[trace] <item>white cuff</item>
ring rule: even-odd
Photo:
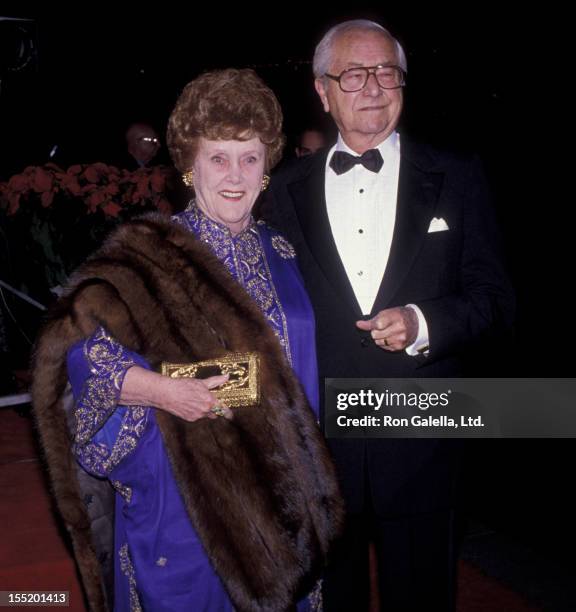
[[[414,304],[408,304],[405,306],[415,311],[418,319],[418,334],[416,340],[409,346],[405,350],[407,354],[411,356],[422,355],[427,355],[429,350],[429,342],[428,327],[424,316],[420,308]]]

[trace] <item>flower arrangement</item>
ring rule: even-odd
[[[58,194],[71,198],[80,197],[86,205],[86,214],[101,212],[106,216],[118,217],[123,209],[150,203],[161,212],[170,213],[171,207],[166,197],[167,182],[173,170],[164,166],[141,168],[132,172],[101,163],[71,166],[65,171],[53,164],[42,166],[29,166],[22,173],[12,176],[6,183],[0,183],[0,204],[6,206],[8,215],[14,215],[19,211],[23,201],[28,202],[32,194],[38,195],[37,203],[44,208],[50,207]]]
[[[174,170],[165,166],[142,168],[132,172],[102,163],[70,166],[66,171],[51,163],[42,166],[31,166],[0,185],[0,210],[10,238],[12,258],[19,261],[24,282],[32,269],[35,275],[42,273],[48,288],[63,284],[71,271],[99,246],[106,235],[116,224],[142,213],[155,210],[168,215],[173,211],[166,193],[171,192]]]

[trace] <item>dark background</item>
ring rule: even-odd
[[[371,18],[390,28],[408,53],[408,81],[401,130],[417,139],[478,152],[484,161],[493,190],[511,276],[517,289],[518,311],[515,345],[494,346],[484,358],[487,372],[498,361],[504,376],[573,377],[576,340],[572,311],[574,203],[571,172],[561,160],[571,154],[562,103],[571,81],[570,70],[562,70],[563,47],[562,23],[567,19],[550,4],[504,15],[501,6],[471,3],[425,9],[412,3],[380,12],[372,4],[349,11],[327,8],[322,16],[310,13],[311,5],[277,4],[235,12],[224,4],[199,12],[198,4],[171,10],[168,3],[137,7],[129,17],[117,14],[117,7],[87,4],[85,11],[56,13],[0,10],[0,14],[34,18],[37,59],[18,72],[5,74],[0,95],[1,179],[31,164],[45,163],[54,144],[59,146],[56,160],[62,164],[112,160],[122,146],[125,126],[136,119],[154,123],[163,134],[168,116],[183,85],[204,70],[221,67],[253,67],[277,93],[285,112],[285,130],[290,136],[307,124],[329,125],[313,90],[310,60],[316,43],[330,26],[346,18]],[[473,442],[467,469],[465,503],[474,516],[536,547],[542,554],[569,557],[576,540],[571,523],[576,507],[569,496],[574,450],[573,440],[489,440]]]

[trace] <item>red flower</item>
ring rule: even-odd
[[[87,201],[90,212],[95,212],[98,207],[106,201],[106,195],[102,191],[94,190],[89,196]]]
[[[99,182],[100,176],[100,175],[96,168],[92,165],[87,167],[84,172],[84,178],[91,183],[95,183]]]
[[[73,196],[79,196],[82,192],[82,188],[79,183],[76,175],[64,174],[61,179],[61,186],[65,192],[69,193]]]
[[[111,182],[118,182],[121,180],[122,176],[122,171],[117,168],[114,166],[108,166],[108,180]]]
[[[170,215],[174,212],[170,203],[166,198],[163,197],[158,201],[157,206],[158,210],[163,214]]]
[[[166,175],[164,171],[159,168],[154,168],[150,176],[150,185],[153,191],[158,193],[162,193],[165,191],[166,183]]]
[[[15,175],[10,178],[8,182],[8,186],[9,190],[14,191],[19,191],[21,192],[27,189],[29,185],[28,177],[22,174],[18,174],[20,175]]]
[[[119,188],[118,183],[109,183],[104,189],[104,193],[105,193],[110,196],[114,196],[119,194]]]
[[[111,201],[106,204],[106,205],[102,207],[102,209],[106,215],[114,217],[117,217],[120,212],[123,208],[116,203],[112,201]]]
[[[42,193],[41,198],[41,205],[46,208],[47,207],[51,205],[55,194],[55,192],[51,191],[46,191]]]
[[[115,168],[113,167],[101,162],[95,162],[97,163],[92,164],[92,168],[97,171],[100,175],[105,175],[109,174],[111,169]]]
[[[31,186],[34,191],[38,193],[46,192],[52,190],[53,184],[53,178],[52,174],[48,172],[41,167],[37,167],[32,175]]]
[[[18,211],[20,202],[20,193],[13,193],[9,195],[8,200],[9,204],[8,211],[8,215],[12,215],[16,213]]]
[[[20,204],[24,196],[27,210],[34,214],[35,207],[49,208],[60,206],[61,198],[55,199],[55,195],[59,193],[66,198],[76,198],[82,202],[88,214],[97,212],[100,207],[106,216],[118,217],[122,209],[134,205],[152,204],[162,212],[171,213],[171,207],[164,195],[171,171],[165,167],[141,168],[134,172],[100,163],[70,166],[65,172],[56,165],[49,163],[41,167],[30,166],[0,185],[0,205],[11,215],[20,210]],[[28,197],[32,194],[37,197]]]
[[[136,188],[132,196],[132,201],[135,203],[141,200],[149,198],[151,194],[149,186],[149,177],[147,173],[139,173],[134,177],[137,179]]]

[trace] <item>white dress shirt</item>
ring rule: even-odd
[[[337,142],[328,153],[325,171],[325,186],[327,213],[338,252],[363,314],[371,313],[388,262],[395,224],[400,164],[400,136],[395,131],[377,147],[385,163],[377,174],[358,164],[345,173],[338,175],[332,170],[329,163],[335,151],[343,151],[357,157],[357,152],[350,149],[339,135]],[[428,342],[428,332],[426,322],[420,309],[414,305],[409,305],[417,312],[419,323],[419,331],[417,340],[405,350],[410,354],[418,354]]]

